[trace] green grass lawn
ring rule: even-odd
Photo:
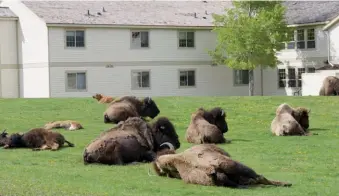
[[[150,196],[157,195],[162,196],[211,195],[215,196],[220,195],[264,196],[329,195],[333,196],[339,194],[339,150],[338,109],[339,99],[335,97],[172,97],[168,98],[154,98],[161,111],[160,116],[166,116],[170,118],[175,126],[182,144],[179,152],[191,146],[184,139],[185,132],[190,120],[191,113],[201,106],[209,107],[220,106],[226,110],[229,130],[225,138],[232,139],[232,144],[219,145],[231,154],[233,158],[251,167],[256,171],[270,179],[292,182],[292,187],[270,187],[239,190],[217,187],[209,187],[186,184],[180,180],[147,175],[150,164],[127,166],[84,165],[82,159],[83,149],[102,131],[114,125],[103,124],[103,113],[106,106],[99,104],[93,99],[89,98],[67,99],[0,99],[0,106],[1,110],[0,123],[2,129],[8,129],[9,133],[26,131],[31,128],[43,126],[47,121],[72,119],[80,121],[86,129],[73,132],[59,130],[67,139],[75,144],[74,148],[65,147],[58,151],[32,151],[28,149],[0,149],[0,196],[18,195],[39,196],[61,195],[98,196],[108,195],[121,196],[127,195],[136,196]],[[276,107],[283,102],[296,106],[308,107],[312,110],[310,116],[310,130],[320,135],[305,137],[273,137],[270,132],[270,124],[274,116]]]

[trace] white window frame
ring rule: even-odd
[[[278,68],[277,71],[278,77],[277,84],[279,89],[282,88],[302,88],[302,82],[301,78],[299,80],[300,73],[315,73],[315,68],[311,67],[305,68],[307,67],[287,67],[285,68]],[[289,73],[288,69],[293,70],[293,74],[295,74],[295,77],[293,78],[289,78],[292,77]],[[280,79],[280,70],[281,70],[285,71],[281,74],[284,74],[285,77],[282,79]],[[295,80],[295,86],[290,86],[290,80]],[[285,87],[281,87],[280,85],[280,81],[285,81]]]
[[[177,36],[178,34],[177,45],[178,43],[178,48],[195,48],[196,43],[195,39],[196,41],[196,35],[195,31],[191,31],[189,30],[185,31],[183,30],[179,30]],[[193,41],[193,46],[188,46],[188,45],[187,41],[188,43],[187,33],[193,33],[193,38],[192,43]],[[185,34],[185,44],[184,46],[180,44],[180,39],[181,41],[180,36],[181,34]]]
[[[233,85],[236,86],[242,86],[249,85],[249,77],[248,79],[247,77],[248,83],[244,82],[243,79],[243,72],[248,72],[247,76],[248,74],[249,76],[249,70],[239,70],[233,69]],[[239,72],[239,74],[236,73]],[[239,78],[237,77],[238,75],[239,77]],[[254,73],[253,76],[254,78]]]
[[[82,71],[78,70],[80,71],[65,71],[65,86],[66,92],[87,92],[88,88],[88,80],[87,71]],[[78,79],[77,81],[78,74],[85,74],[85,85],[86,85],[84,89],[79,89],[77,83]],[[75,88],[70,88],[68,82],[69,78],[68,80],[69,74],[76,74],[75,81]]]
[[[196,78],[196,69],[179,69],[178,72],[178,84],[179,88],[196,88],[196,81],[197,83]],[[189,83],[188,80],[188,72],[193,72],[194,84],[192,85],[187,84]],[[182,85],[181,82],[181,77],[180,77],[182,72],[186,72],[186,82],[185,80],[186,85]]]
[[[131,89],[134,90],[150,90],[151,88],[151,71],[149,70],[131,70]],[[149,86],[143,86],[142,80],[143,81],[142,77],[144,77],[143,74],[144,73],[146,73],[144,72],[148,73]],[[134,77],[135,77],[134,74],[141,74],[141,85],[140,87],[139,80],[140,79],[135,80]],[[139,77],[138,75],[137,77]],[[136,82],[138,83],[135,83]]]
[[[148,30],[131,30],[130,39],[130,45],[131,49],[145,49],[150,48],[150,34]],[[147,46],[143,46],[141,41],[142,39],[146,34],[147,36]],[[139,37],[138,38],[134,38],[134,36],[138,33],[139,33]]]
[[[65,29],[65,48],[85,48],[86,46],[86,33],[84,29]],[[67,43],[67,36],[68,38],[67,33],[69,32],[74,32],[74,46],[68,46]],[[78,32],[83,32],[83,46],[77,46],[77,41],[76,36],[77,38],[76,33]]]
[[[317,46],[316,41],[316,29],[314,28],[300,28],[295,30],[294,29],[293,36],[291,35],[292,40],[289,41],[284,43],[285,47],[285,50],[315,50]],[[298,32],[302,32],[303,39],[299,40],[298,39]],[[313,30],[313,39],[309,39],[309,35],[308,37],[309,32],[312,32]],[[303,43],[305,47],[303,48],[298,48],[298,43]],[[314,47],[310,47],[310,42],[314,42]],[[289,49],[289,45],[293,45],[293,47],[290,47]]]

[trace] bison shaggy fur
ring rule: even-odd
[[[115,126],[115,127],[100,134],[100,136],[89,144],[84,151],[83,158],[85,164],[98,163],[112,165],[123,165],[135,162],[152,162],[156,156],[155,153],[166,148],[173,149],[178,149],[180,146],[178,136],[172,123],[165,117],[158,118],[153,124],[149,124],[139,117],[129,117],[126,121],[122,121]]]
[[[322,85],[320,89],[319,94],[321,96],[328,96],[335,95],[335,96],[339,94],[339,78],[338,78],[334,76],[327,76],[323,81]]]
[[[99,104],[100,103],[102,104],[106,103],[110,103],[115,100],[114,99],[114,98],[110,96],[106,96],[102,94],[96,93],[98,94],[93,95],[92,98],[97,100]]]
[[[159,176],[181,179],[186,183],[208,186],[219,186],[235,188],[246,188],[250,186],[257,185],[291,186],[291,183],[282,182],[270,180],[261,175],[256,173],[253,169],[235,160],[233,160],[229,154],[215,144],[198,144],[180,153],[176,153],[172,150],[164,151],[160,154],[160,153],[152,164],[154,169]]]
[[[60,128],[64,128],[63,129],[72,131],[75,130],[83,129],[83,127],[79,122],[70,120],[66,120],[64,121],[52,121],[45,124],[44,128],[47,129],[52,129],[56,128],[56,129]]]
[[[216,107],[209,111],[202,108],[200,108],[195,112],[191,116],[191,121],[186,131],[186,140],[190,143],[200,144],[205,143],[228,143],[231,141],[224,139],[224,135],[228,130],[228,126],[226,120],[226,114],[224,110],[219,107]]]
[[[116,124],[120,122],[121,121],[125,121],[127,118],[132,117],[146,117],[155,118],[160,112],[159,108],[151,97],[147,97],[141,100],[134,96],[124,96],[117,99],[110,103],[108,107],[104,113],[104,123],[111,123]]]
[[[271,124],[271,131],[274,135],[278,136],[282,136],[303,135],[301,136],[308,135],[312,135],[308,132],[309,124],[309,116],[310,110],[307,109],[302,107],[293,108],[284,102],[283,104],[279,105],[277,109],[276,110],[276,115]]]
[[[54,132],[50,130],[47,130],[43,128],[34,128],[23,134],[19,133],[15,133],[10,135],[5,145],[4,146],[5,149],[12,148],[30,148],[33,150],[48,150],[48,149],[53,151],[58,149],[64,146],[64,143],[67,143],[69,147],[73,147],[75,146],[71,142],[67,141],[63,135],[57,132]]]

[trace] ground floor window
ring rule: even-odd
[[[195,87],[195,82],[196,84],[195,77],[195,70],[179,70],[179,86],[182,87]]]
[[[150,71],[146,70],[139,71],[135,70],[133,71],[132,69],[132,75],[131,80],[132,78],[131,84],[131,88],[134,89],[139,89],[150,88]]]
[[[302,73],[306,73],[306,69],[307,71],[307,73],[315,73],[315,68],[311,67],[307,68],[298,68],[288,67],[290,68],[286,68],[278,69],[278,86],[279,88],[290,87],[302,87],[302,81],[301,77]]]
[[[234,81],[234,85],[248,85],[249,83],[249,71],[247,70],[233,70],[234,76],[233,74]]]
[[[66,90],[69,91],[86,91],[87,89],[87,73],[84,71],[70,71],[66,72]]]

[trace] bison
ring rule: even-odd
[[[152,163],[154,169],[158,176],[181,179],[186,183],[191,184],[197,184],[207,186],[220,186],[234,188],[246,188],[250,186],[258,185],[291,186],[291,183],[282,182],[270,180],[261,175],[256,173],[253,169],[235,160],[233,160],[229,154],[215,144],[198,144],[180,153],[176,154],[174,150],[162,151]]]
[[[276,115],[271,124],[271,131],[274,135],[279,136],[283,136],[302,135],[300,136],[312,135],[312,134],[308,132],[309,124],[309,116],[310,110],[307,109],[302,107],[293,108],[284,102],[283,104],[279,105],[276,111]]]
[[[337,96],[339,93],[339,78],[338,78],[334,76],[327,76],[323,81],[322,85],[320,89],[319,94],[321,96],[329,96],[333,95]]]
[[[133,96],[124,96],[122,97],[117,99],[110,103],[108,107],[104,113],[104,123],[110,123],[117,124],[121,121],[125,121],[128,117],[149,117],[153,119],[160,113],[160,111],[158,107],[151,97],[147,97],[140,101],[137,97]]]
[[[34,128],[32,129],[31,129],[27,132],[22,134],[18,133],[11,134],[6,140],[3,148],[7,149],[10,148],[30,148],[33,150],[48,150],[48,149],[53,151],[57,150],[62,147],[66,142],[70,148],[75,146],[71,142],[67,141],[63,135],[57,132],[53,132],[53,131],[42,128]]]
[[[154,160],[156,152],[167,148],[172,149],[176,149],[180,148],[180,143],[175,128],[168,118],[164,117],[158,118],[153,124],[149,124],[139,117],[129,117],[126,121],[122,121],[113,128],[101,133],[99,137],[93,141],[85,148],[83,156],[84,164],[97,163],[112,165],[124,165],[136,162],[150,162]]]
[[[226,120],[226,114],[224,110],[219,107],[216,107],[209,111],[207,111],[201,107],[195,112],[191,116],[191,121],[189,126],[186,131],[186,140],[190,143],[200,144],[205,143],[230,143],[230,141],[225,139],[223,134],[228,132],[228,126]]]
[[[0,146],[2,146],[6,145],[6,144],[8,141],[8,136],[7,138],[8,132],[7,134],[6,129],[4,129],[2,133],[0,135]]]
[[[60,128],[64,128],[63,129],[72,131],[76,130],[83,129],[83,127],[79,122],[70,120],[66,120],[64,121],[52,121],[45,124],[44,128],[47,129],[51,129],[56,128],[56,129]]]
[[[99,104],[100,103],[102,104],[106,103],[110,103],[115,100],[114,99],[114,98],[110,96],[106,96],[102,94],[98,94],[98,93],[94,95],[93,94],[92,98],[97,100]]]

